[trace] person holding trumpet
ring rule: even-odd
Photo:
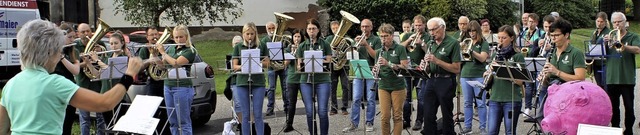
[[[90,89],[97,93],[101,92],[101,88],[102,84],[100,81],[93,81],[83,72],[90,72],[93,74],[97,74],[93,67],[95,63],[95,65],[101,64],[106,65],[105,63],[98,59],[94,60],[91,59],[90,54],[81,54],[78,52],[75,54],[80,54],[76,57],[82,58],[80,62],[80,73],[75,76],[77,84],[81,87]],[[85,50],[90,39],[92,35],[92,31],[89,25],[85,23],[78,24],[79,39],[74,43],[78,44],[74,46],[77,51]],[[85,110],[79,109],[79,122],[82,135],[88,135],[92,133],[90,133],[91,121],[90,112]],[[96,124],[98,135],[104,134],[104,129],[106,129],[106,125],[102,113],[96,113]],[[103,41],[98,41],[94,48],[93,52],[97,52],[106,51],[101,49],[104,45]],[[92,71],[83,71],[88,69]]]
[[[169,115],[170,129],[172,134],[176,135],[177,134],[188,135],[192,134],[192,126],[190,115],[191,108],[190,106],[193,101],[194,89],[191,79],[186,78],[168,79],[164,79],[164,91],[165,103],[168,108],[175,108],[176,115]],[[187,26],[183,25],[178,25],[173,30],[172,36],[177,45],[169,47],[165,52],[164,45],[160,43],[156,43],[156,49],[159,53],[163,63],[170,69],[181,70],[186,70],[188,77],[189,75],[189,71],[197,53],[191,42],[189,31]]]
[[[426,49],[425,42],[430,40],[431,35],[425,31],[425,24],[427,20],[424,16],[420,15],[416,15],[413,19],[413,29],[415,33],[406,33],[412,36],[404,36],[401,40],[401,45],[407,49],[408,56],[409,62],[409,67],[419,64],[425,55]],[[403,124],[403,128],[407,128],[411,127],[412,103],[412,97],[413,89],[415,88],[417,100],[417,106],[416,110],[417,114],[414,125],[411,129],[415,131],[422,129],[423,117],[423,89],[416,86],[422,86],[427,80],[416,77],[406,77],[405,80],[407,88],[406,89],[406,99],[403,106]]]

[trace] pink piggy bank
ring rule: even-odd
[[[546,133],[558,134],[575,135],[577,132],[578,124],[585,124],[607,126],[610,122],[612,115],[612,106],[609,98],[605,91],[597,85],[593,83],[584,81],[574,81],[570,82],[567,82],[561,85],[553,85],[548,88],[548,96],[544,105],[544,112],[545,117],[541,122],[542,129]]]

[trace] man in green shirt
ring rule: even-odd
[[[562,83],[570,81],[583,80],[585,79],[586,69],[584,52],[570,45],[569,36],[571,35],[572,25],[567,21],[561,19],[552,24],[549,29],[550,31],[549,35],[553,40],[554,43],[556,43],[556,47],[554,51],[550,53],[549,62],[545,64],[544,68],[542,71],[542,77],[550,77],[548,78],[539,78],[539,80],[546,80],[539,82],[543,84],[539,96],[542,102],[540,108],[536,114],[538,119],[541,120],[543,117],[544,102],[546,101],[547,91],[548,85],[543,85],[545,84],[551,84],[555,82]]]
[[[148,79],[146,78],[148,81],[147,87],[148,87],[147,95],[157,96],[164,97],[164,82],[161,80],[156,80],[150,77]],[[146,45],[155,45],[157,41],[160,37],[160,35],[156,27],[147,27],[146,32],[146,38],[148,42]],[[148,59],[153,55],[158,58],[158,53],[152,54],[152,53],[148,47],[144,47],[139,49],[137,54],[140,58],[144,60]],[[146,64],[142,69],[147,69],[148,66],[155,66],[153,65]],[[145,72],[146,72],[146,70],[142,70]],[[140,73],[143,74],[145,73]]]
[[[331,74],[331,91],[330,95],[331,105],[330,115],[334,115],[338,113],[337,107],[338,109],[337,95],[338,81],[340,81],[342,88],[342,106],[340,109],[343,115],[349,114],[347,110],[349,98],[351,97],[351,92],[348,81],[347,75],[349,70],[348,63],[347,63],[340,69],[336,70],[334,67],[336,63],[332,63]],[[332,46],[333,54],[333,58],[339,58],[335,56],[339,53],[344,53],[345,57],[347,52],[337,52],[341,50],[333,50],[333,47],[337,47],[340,42],[338,41],[334,44],[331,43],[335,37],[337,32],[340,25],[338,21],[332,21],[330,24],[333,35],[327,36],[324,41]],[[345,41],[347,40],[342,39]],[[352,44],[347,44],[350,45]]]
[[[76,77],[76,82],[80,87],[87,88],[96,92],[99,93],[101,89],[102,83],[99,81],[93,81],[86,75],[84,71],[86,66],[90,63],[97,63],[100,61],[92,61],[86,57],[84,58],[80,57],[81,51],[84,51],[87,46],[88,40],[92,37],[93,33],[89,25],[85,23],[82,23],[78,25],[79,40],[75,40],[77,45],[73,46],[76,47],[76,51],[80,51],[76,54],[78,54],[77,58],[82,58],[80,62],[81,62],[80,66],[80,73]],[[80,109],[79,112],[81,132],[83,134],[89,134],[90,132],[91,119],[89,115],[90,112]],[[106,125],[103,118],[102,113],[96,113],[96,123],[98,130],[99,134],[103,133],[106,128]],[[100,45],[104,46],[104,43],[102,41],[98,41],[94,48],[98,47]],[[101,36],[97,38],[102,38]]]
[[[425,110],[424,122],[425,122],[422,132],[424,134],[436,134],[437,128],[436,120],[437,108],[440,107],[442,115],[444,129],[442,131],[443,134],[455,134],[453,119],[453,99],[456,86],[456,74],[460,73],[461,56],[460,55],[460,47],[459,42],[454,38],[445,34],[446,24],[442,18],[436,17],[430,19],[427,23],[428,32],[434,37],[433,42],[428,43],[431,52],[424,60],[429,61],[429,68],[424,70],[429,70],[431,78],[427,80],[426,84],[421,87],[425,90],[423,95]]]
[[[409,64],[410,67],[419,65],[423,59],[425,55],[426,48],[424,47],[425,43],[431,40],[431,35],[425,31],[425,24],[427,20],[424,16],[420,15],[416,15],[413,19],[413,25],[415,33],[407,33],[408,36],[404,36],[401,40],[402,41],[401,45],[406,48],[413,48],[411,49],[407,49]],[[404,103],[403,112],[403,118],[404,122],[403,124],[403,128],[407,128],[411,126],[412,104],[411,105],[413,88],[416,88],[417,98],[417,114],[414,126],[413,125],[412,130],[416,131],[422,129],[423,117],[423,102],[422,98],[423,92],[421,88],[415,86],[421,85],[426,82],[426,78],[410,77],[406,77],[405,81],[407,85],[407,92],[406,99]]]
[[[470,21],[468,17],[464,16],[460,16],[458,20],[458,27],[459,31],[458,31],[452,35],[451,36],[456,39],[459,41],[457,42],[462,42],[465,38],[469,38],[470,36],[467,31],[468,31],[469,27],[469,23]]]
[[[634,108],[634,97],[635,77],[636,73],[635,66],[635,55],[640,53],[640,37],[635,33],[629,32],[625,27],[627,20],[624,14],[619,12],[614,12],[611,16],[611,21],[613,25],[614,29],[619,29],[621,39],[620,44],[624,45],[621,53],[612,48],[613,44],[607,42],[613,38],[606,35],[604,39],[606,45],[608,45],[606,54],[614,56],[607,58],[606,78],[607,92],[611,100],[613,111],[613,116],[611,120],[611,125],[614,127],[620,127],[620,96],[622,96],[625,110],[625,129],[624,134],[629,135],[633,134],[633,125],[635,121]]]
[[[276,83],[279,77],[282,93],[288,93],[286,87],[286,75],[287,75],[285,70],[276,70],[271,66],[269,66],[268,71],[268,81],[269,87],[266,92],[266,96],[268,100],[267,105],[267,109],[266,116],[270,116],[274,114],[275,92],[277,87]],[[271,42],[276,30],[276,24],[273,22],[267,22],[265,28],[266,26],[267,35],[261,39],[261,44],[265,45],[269,42]],[[286,94],[281,94],[282,98],[284,102],[285,113],[286,112],[288,104],[288,95]],[[276,61],[279,63],[284,63],[281,61]]]

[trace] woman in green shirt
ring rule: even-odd
[[[190,75],[175,79],[171,77],[164,80],[164,87],[165,103],[168,108],[175,108],[175,112],[174,115],[169,115],[170,129],[173,134],[185,134],[189,135],[192,134],[190,111],[191,110],[190,106],[193,101],[194,89],[190,79],[185,78]],[[188,73],[195,58],[196,53],[197,53],[191,42],[188,28],[184,25],[179,25],[173,29],[172,37],[177,44],[185,44],[183,45],[170,46],[166,51],[163,49],[157,49],[160,54],[161,54],[162,60],[169,70],[168,72],[172,72],[172,70],[184,70]],[[163,44],[157,44],[156,48],[164,48]],[[181,127],[181,130],[177,129]]]
[[[483,95],[481,92],[481,88],[470,85],[467,81],[472,81],[483,82],[484,80],[482,76],[483,72],[485,72],[485,62],[488,57],[488,53],[489,47],[488,43],[483,38],[480,25],[477,21],[472,21],[468,24],[470,25],[468,33],[471,37],[472,41],[469,52],[471,61],[464,61],[462,64],[462,68],[460,76],[460,84],[464,98],[464,112],[465,116],[474,116],[473,105],[475,101],[476,106],[477,104],[479,123],[479,128],[481,133],[486,133],[486,112],[487,112],[485,103],[486,103],[485,98],[479,98],[475,99],[476,95]],[[461,132],[466,133],[471,133],[472,129],[472,117],[465,117],[464,119],[465,129]],[[461,50],[468,49],[466,48],[461,48]],[[484,97],[486,96],[479,96]]]
[[[488,115],[488,126],[489,134],[494,135],[499,134],[500,127],[500,121],[504,121],[506,135],[515,134],[520,111],[522,105],[521,100],[522,96],[521,89],[522,81],[512,81],[495,79],[494,77],[493,85],[490,91],[491,96],[488,104],[489,108]],[[492,61],[492,65],[504,62],[513,62],[524,63],[524,57],[522,53],[516,52],[520,49],[514,49],[513,43],[516,38],[516,35],[512,26],[506,25],[499,28],[498,38],[499,40],[499,50],[495,57],[495,61]],[[488,69],[485,75],[490,74]]]

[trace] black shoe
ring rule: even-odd
[[[274,111],[273,108],[268,108],[267,111],[266,116],[270,116],[274,115]]]
[[[418,131],[422,129],[422,122],[418,121],[417,120],[412,128],[413,131]]]
[[[338,111],[334,109],[333,108],[330,112],[330,115],[334,115],[338,113]]]
[[[403,122],[403,129],[406,129],[411,127],[410,122]]]
[[[536,118],[528,117],[528,118],[524,120],[524,122],[531,123],[535,123],[539,121],[538,118]]]
[[[286,132],[290,132],[294,130],[296,130],[291,126],[293,125],[286,125],[284,128],[283,132],[288,133]]]

